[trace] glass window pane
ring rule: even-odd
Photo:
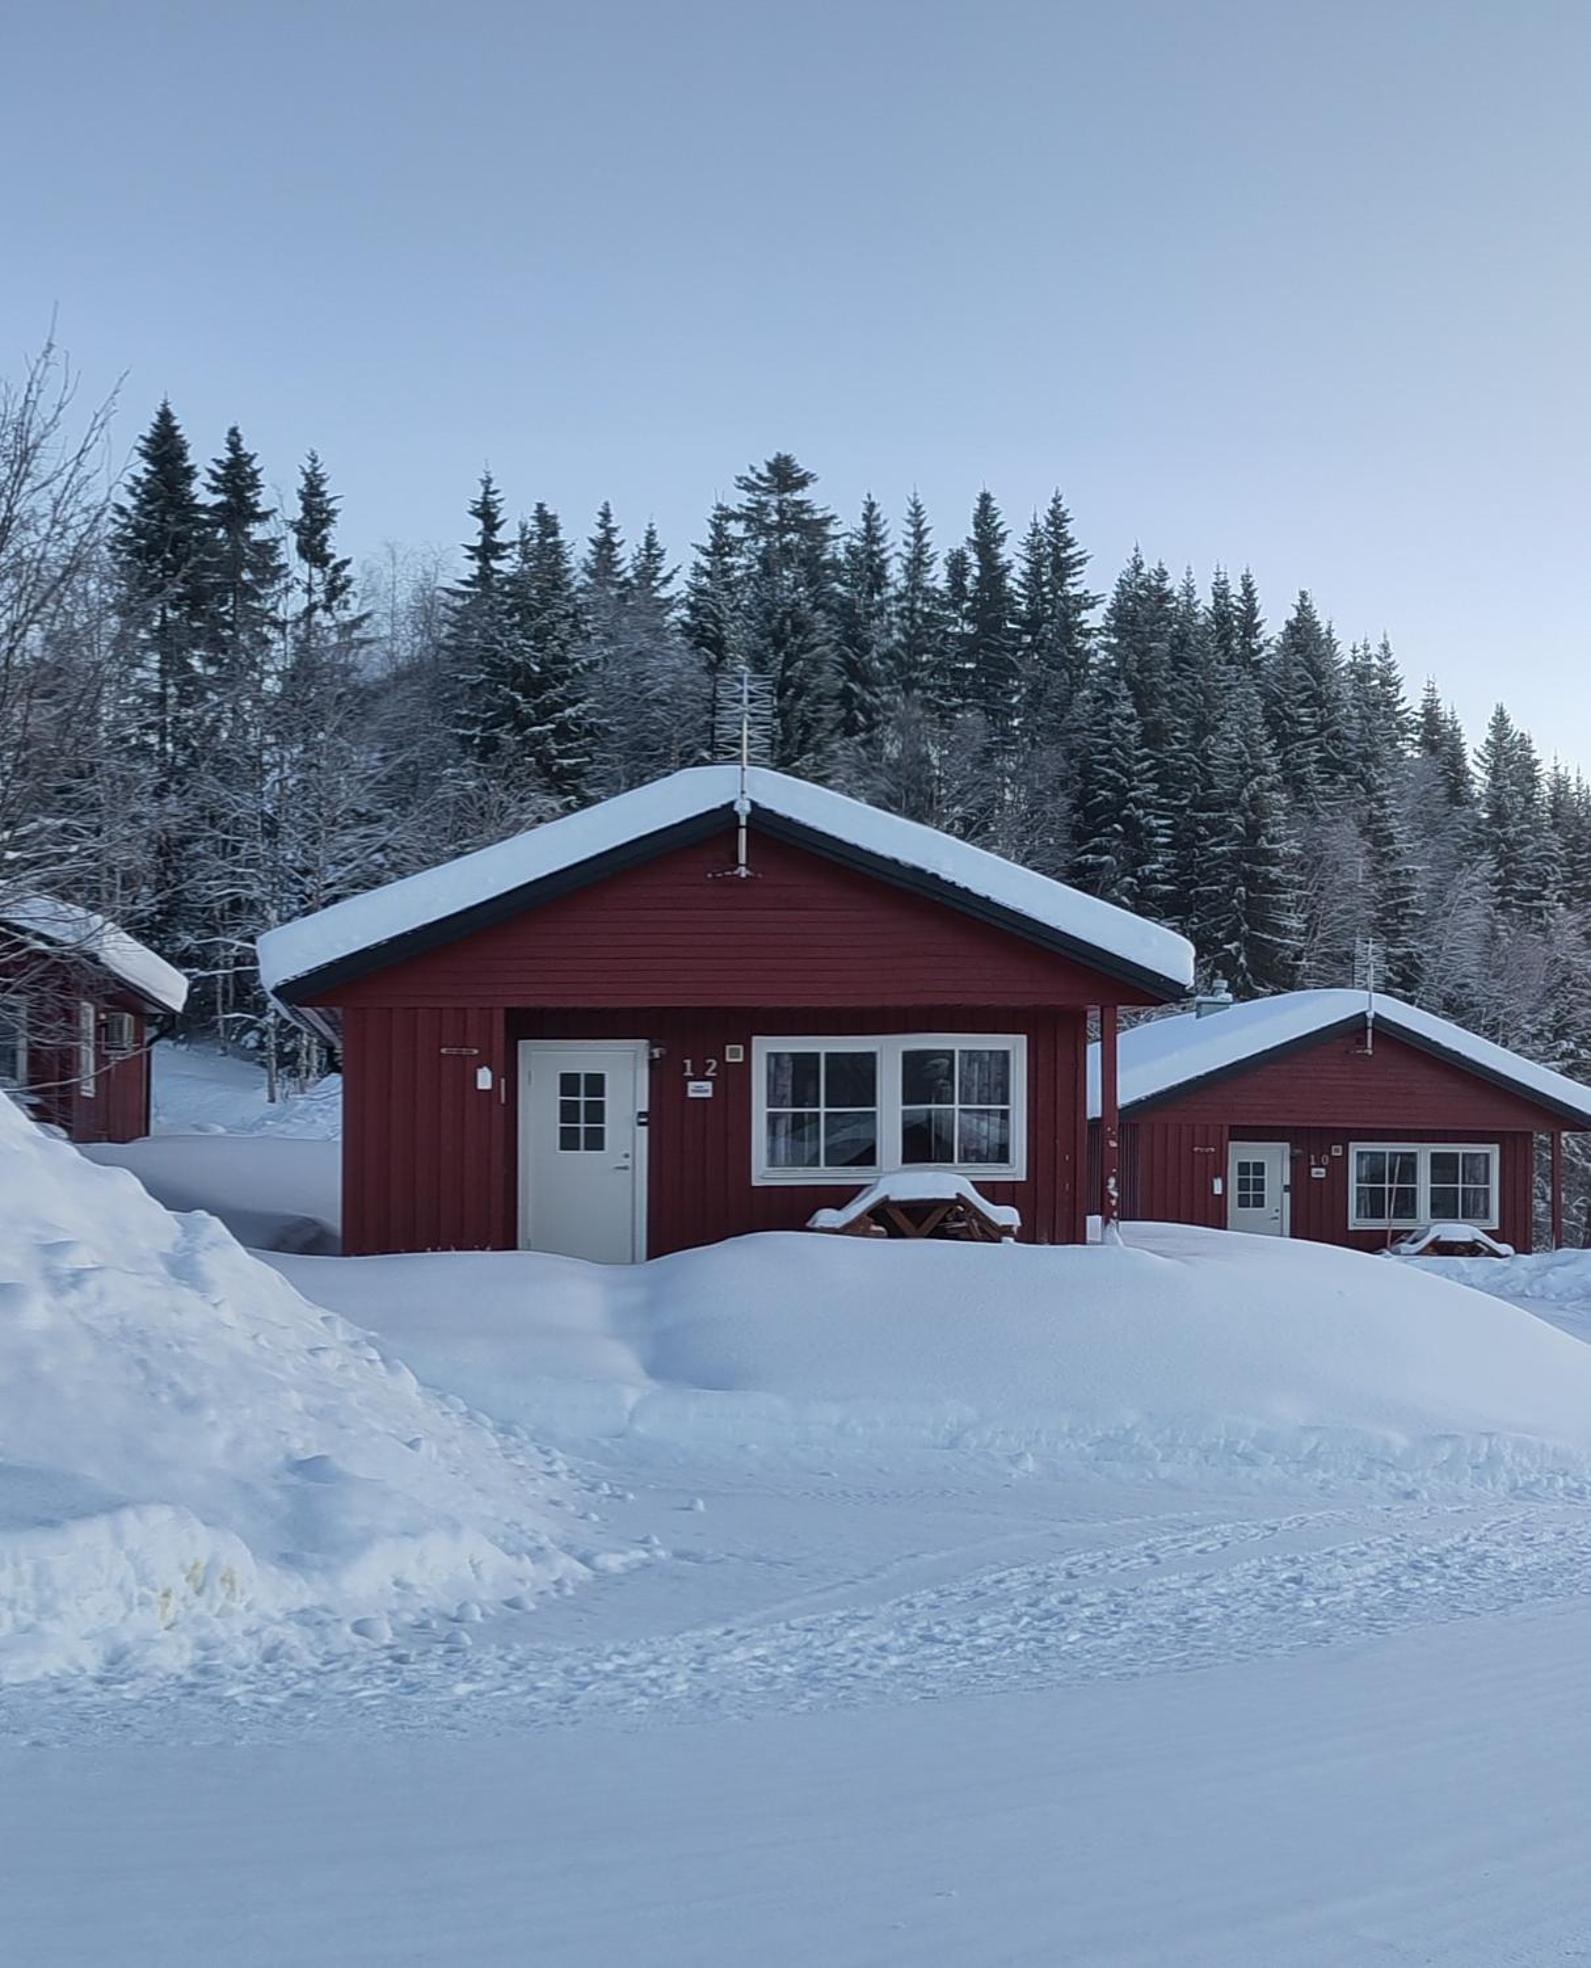
[[[824,1166],[831,1168],[874,1167],[877,1161],[877,1119],[875,1110],[859,1110],[846,1112],[829,1112],[825,1118],[824,1141]]]
[[[1415,1185],[1418,1179],[1417,1172],[1418,1156],[1415,1150],[1406,1150],[1390,1154],[1388,1160],[1390,1180],[1397,1184]]]
[[[1008,1165],[1011,1160],[1011,1131],[1009,1110],[998,1108],[963,1108],[959,1117],[959,1161],[969,1164]]]
[[[559,1149],[563,1152],[579,1150],[581,1131],[577,1125],[559,1125]]]
[[[1384,1182],[1386,1174],[1386,1154],[1381,1150],[1362,1150],[1357,1153],[1356,1181],[1367,1184]]]
[[[1484,1222],[1490,1218],[1492,1211],[1490,1186],[1466,1185],[1462,1191],[1462,1207],[1460,1213],[1461,1220],[1469,1222]]]
[[[577,1098],[559,1098],[559,1121],[564,1124],[577,1123],[581,1116],[581,1101]]]
[[[584,1074],[584,1091],[587,1097],[602,1097],[605,1093],[605,1074],[598,1072]]]
[[[1430,1178],[1433,1185],[1456,1184],[1459,1180],[1460,1156],[1456,1151],[1433,1151],[1430,1157]]]
[[[1462,1158],[1462,1180],[1467,1184],[1489,1185],[1491,1176],[1491,1155],[1485,1151],[1476,1152],[1466,1151]]]
[[[831,1107],[868,1108],[876,1105],[877,1095],[876,1055],[870,1051],[829,1052],[824,1055],[824,1102]]]
[[[769,1107],[817,1107],[820,1099],[820,1054],[815,1051],[775,1051],[768,1054],[766,1064],[766,1098]]]
[[[583,1131],[583,1146],[586,1151],[600,1151],[604,1148],[605,1126],[599,1125],[586,1125]]]
[[[1385,1216],[1385,1192],[1378,1188],[1360,1186],[1356,1189],[1355,1216],[1358,1221],[1370,1223],[1382,1221]]]
[[[1413,1183],[1393,1187],[1390,1193],[1390,1207],[1387,1212],[1388,1218],[1394,1223],[1413,1223],[1418,1222],[1417,1193]]]
[[[954,1109],[917,1107],[904,1109],[902,1113],[902,1162],[908,1165],[947,1163],[954,1161]]]
[[[767,1118],[767,1163],[772,1168],[815,1167],[820,1166],[820,1116],[814,1112],[799,1113],[770,1113]]]
[[[1460,1216],[1460,1192],[1457,1184],[1440,1184],[1432,1183],[1429,1193],[1430,1212],[1433,1221],[1453,1220]]]
[[[951,1104],[955,1098],[955,1053],[948,1049],[908,1050],[902,1054],[902,1100],[904,1104]]]
[[[581,1091],[581,1075],[576,1072],[561,1072],[559,1076],[559,1094],[561,1098],[577,1098]]]
[[[1003,1048],[966,1048],[959,1053],[959,1098],[964,1103],[993,1106],[1011,1104],[1010,1050]]]

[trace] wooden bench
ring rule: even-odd
[[[966,1178],[946,1174],[884,1178],[862,1190],[843,1208],[818,1210],[809,1220],[807,1228],[831,1234],[894,1239],[936,1239],[995,1244],[1013,1240],[1021,1219],[1015,1208],[988,1202]]]

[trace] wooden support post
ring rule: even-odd
[[[1554,1251],[1563,1247],[1562,1130],[1554,1128],[1551,1135],[1550,1178],[1551,1246]]]
[[[1119,1176],[1118,1012],[1116,1006],[1100,1006],[1099,1012],[1100,1078],[1100,1162],[1101,1170],[1100,1199],[1102,1230],[1108,1234],[1118,1220],[1120,1207]]]

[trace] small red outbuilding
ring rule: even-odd
[[[775,771],[712,765],[685,771],[267,933],[259,947],[266,988],[339,1046],[344,1082],[344,1247],[348,1252],[526,1247],[621,1263],[754,1230],[793,1228],[881,1176],[904,1169],[957,1171],[1021,1214],[1024,1238],[1079,1241],[1086,1230],[1086,1054],[1089,1011],[1181,998],[1191,982],[1192,949],[1180,936],[952,838]]]
[[[1121,1215],[1142,1220],[1179,1221],[1379,1250],[1439,1223],[1470,1224],[1523,1251],[1532,1248],[1537,1143],[1550,1141],[1553,1239],[1561,1242],[1561,1134],[1591,1127],[1591,1090],[1446,1020],[1386,995],[1315,989],[1239,1004],[1207,999],[1197,1011],[1145,1022],[1122,1034],[1119,1043]],[[1099,1112],[1097,1062],[1092,1115]]]
[[[0,901],[0,1086],[35,1119],[82,1143],[130,1141],[150,1132],[150,1048],[163,1021],[182,1011],[189,987],[184,975],[100,915],[54,898],[34,895]]]

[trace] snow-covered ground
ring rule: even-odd
[[[1189,1230],[1133,1229],[1123,1250],[881,1246],[819,1237],[760,1237],[626,1271],[516,1254],[348,1260],[278,1255],[272,1266],[330,1314],[329,1354],[284,1367],[278,1332],[304,1316],[211,1226],[174,1227],[150,1278],[179,1299],[149,1468],[177,1468],[190,1412],[204,1444],[188,1507],[279,1556],[273,1495],[298,1482],[261,1445],[325,1371],[364,1396],[314,1423],[389,1431],[389,1399],[441,1409],[469,1460],[470,1521],[500,1526],[516,1495],[548,1567],[578,1562],[577,1589],[428,1597],[352,1632],[348,1605],[189,1655],[135,1642],[0,1694],[0,1919],[15,1958],[43,1964],[551,1964],[1097,1964],[1297,1968],[1387,1960],[1514,1968],[1581,1959],[1591,1934],[1583,1820],[1591,1704],[1591,1352],[1572,1332],[1591,1302],[1585,1259],[1417,1265]],[[71,1382],[38,1427],[79,1475],[113,1363]],[[267,1502],[229,1515],[207,1361],[237,1376],[246,1484]],[[60,1236],[33,1232],[22,1325],[74,1312]],[[98,1201],[93,1303],[128,1226]],[[375,1334],[364,1355],[341,1319]]]

